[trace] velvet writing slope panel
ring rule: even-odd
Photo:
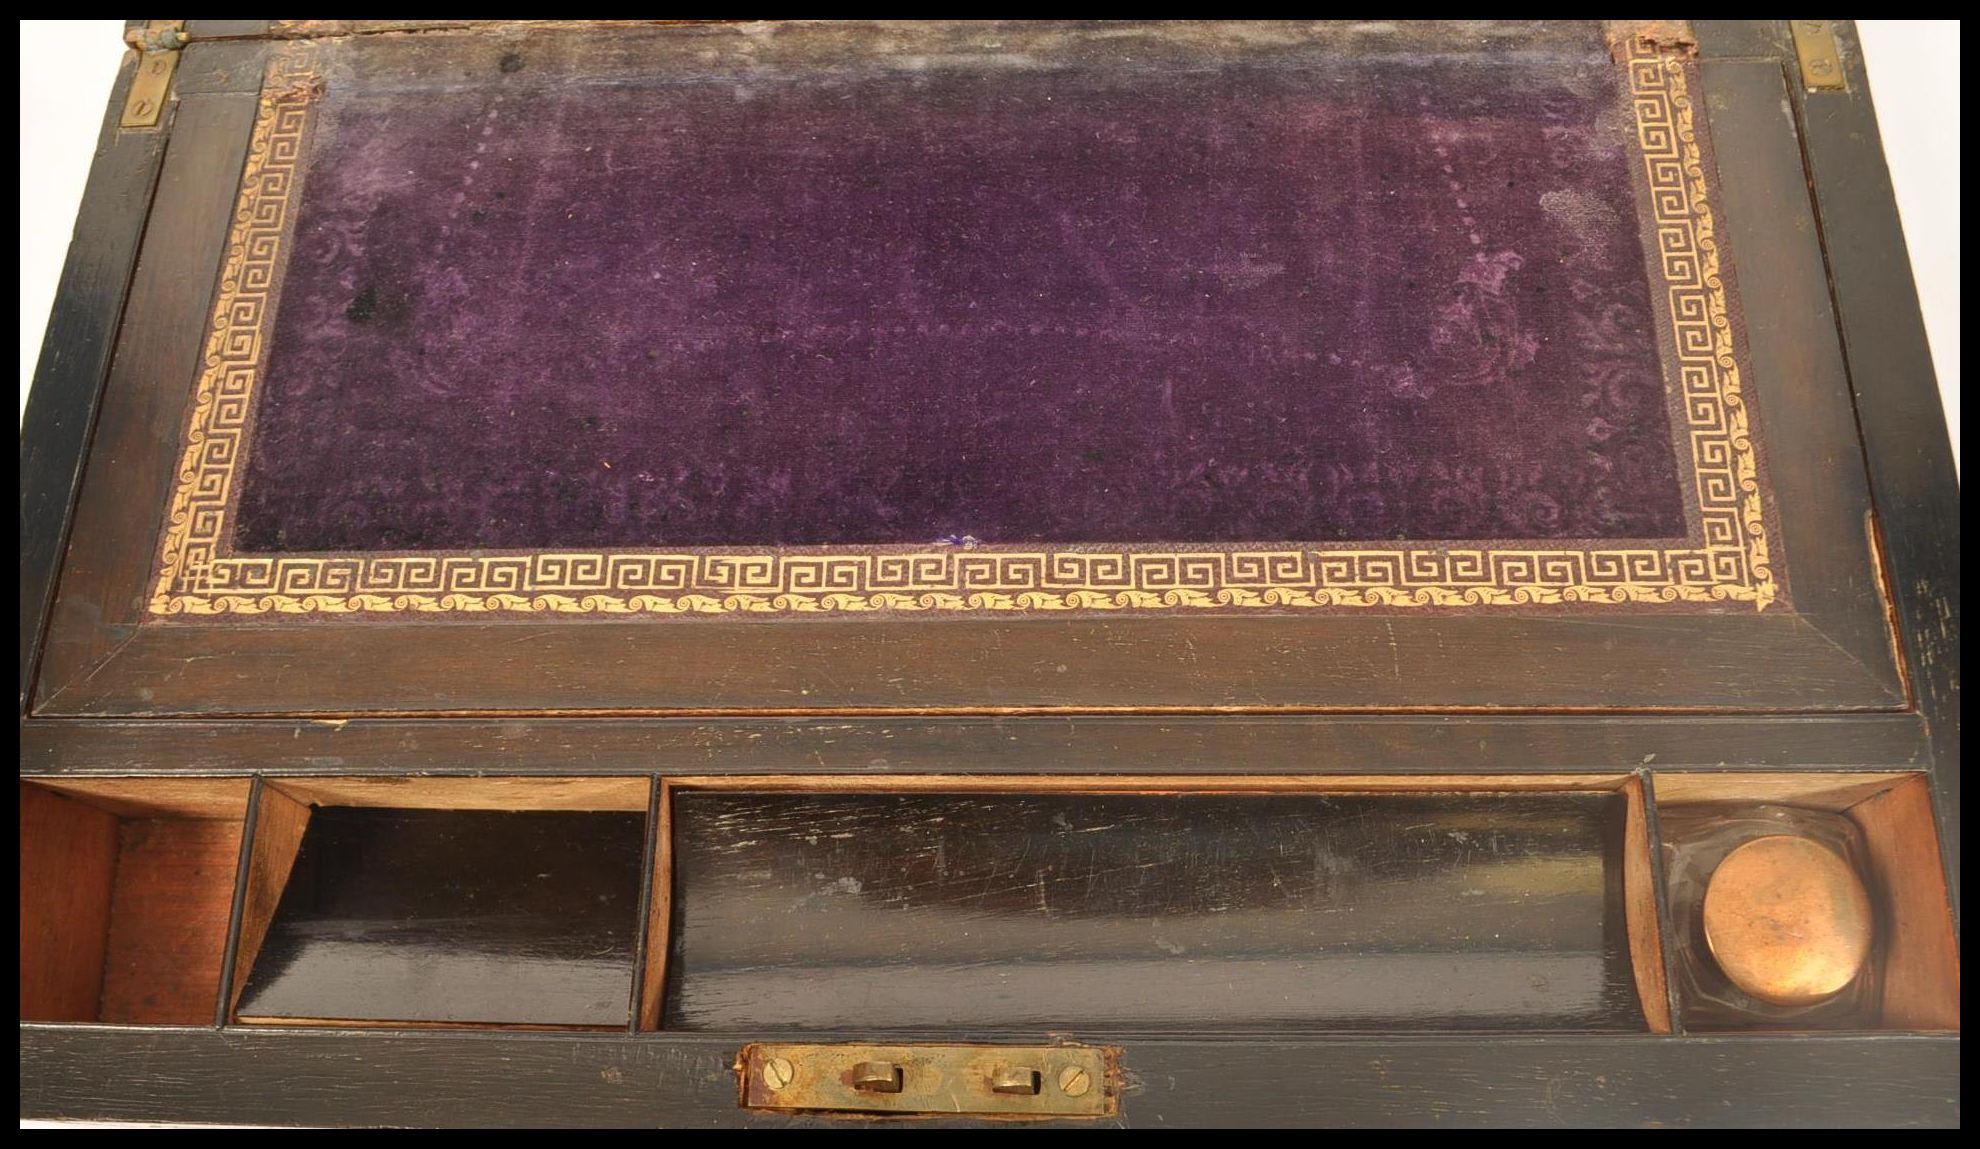
[[[1354,29],[1276,29],[1249,43],[1219,28],[856,30],[799,26],[683,30],[626,67],[544,37],[499,55],[489,73],[389,67],[357,41],[280,44],[272,54],[148,605],[152,617],[786,614],[825,612],[1220,612],[1385,609],[1764,610],[1784,602],[1785,584],[1709,143],[1686,53],[1585,26],[1500,31],[1497,43],[1434,30],[1360,42]]]

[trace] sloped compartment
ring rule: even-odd
[[[241,1024],[436,1025],[624,1029],[629,1023],[640,930],[649,781],[634,779],[338,779],[274,782],[265,787],[243,922],[233,1019]]]

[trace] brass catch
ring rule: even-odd
[[[179,52],[185,41],[183,20],[151,20],[142,29],[134,28],[126,33],[126,40],[139,55],[137,69],[130,86],[120,122],[122,128],[152,128],[159,124],[179,57]]]
[[[963,1114],[1046,1118],[1103,1117],[1118,1112],[1119,1049],[1093,1046],[903,1045],[758,1043],[743,1047],[736,1063],[745,1108],[912,1115]]]
[[[1810,90],[1842,90],[1846,88],[1845,76],[1832,21],[1818,20],[1790,20],[1790,25],[1804,87]]]

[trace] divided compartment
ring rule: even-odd
[[[709,1032],[1226,1032],[1959,1030],[1959,959],[1927,778],[1917,773],[1672,772],[1651,775],[671,777],[559,778],[269,778],[37,778],[21,780],[21,1021],[193,1025],[467,1026]],[[1812,1009],[1772,1007],[1727,992],[1697,917],[1712,870],[1745,841],[1782,832],[1808,835],[1856,868],[1875,920],[1869,965],[1847,994]]]
[[[663,789],[640,1028],[713,1032],[814,1031],[1097,1033],[1132,1031],[1671,1031],[1643,784],[1637,776],[1329,776],[1295,777],[674,778]]]
[[[618,778],[532,778],[272,779],[264,782],[247,876],[230,1019],[239,1024],[430,1026],[483,1026],[623,1030],[629,1025],[639,942],[651,781],[641,777]]]
[[[215,1021],[250,789],[249,779],[152,779],[43,779],[20,782],[20,1021],[211,1026]]]
[[[1685,1031],[1889,1030],[1923,1032],[1960,1030],[1960,962],[1928,780],[1922,773],[1657,773],[1653,781],[1673,941],[1672,975],[1679,1018]],[[1844,860],[1869,896],[1871,939],[1861,973],[1831,997],[1792,1005],[1759,1000],[1732,983],[1707,940],[1703,916],[1704,894],[1718,868],[1736,848],[1769,836],[1799,837]],[[1816,918],[1798,922],[1789,917],[1780,935],[1804,940],[1832,929]],[[1783,976],[1797,972],[1794,954],[1784,949]],[[1766,897],[1792,896],[1803,886],[1789,883],[1783,896],[1764,891]]]

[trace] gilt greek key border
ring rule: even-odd
[[[1593,549],[1474,547],[1126,549],[874,548],[863,553],[761,552],[300,555],[241,556],[226,553],[227,517],[240,473],[314,101],[320,90],[307,44],[278,53],[263,90],[161,548],[152,614],[170,616],[515,612],[597,615],[760,614],[880,611],[1026,611],[1375,607],[1479,607],[1590,603],[1739,603],[1763,610],[1778,597],[1759,476],[1684,61],[1644,40],[1624,53],[1637,137],[1648,192],[1696,495],[1695,536],[1679,546]]]

